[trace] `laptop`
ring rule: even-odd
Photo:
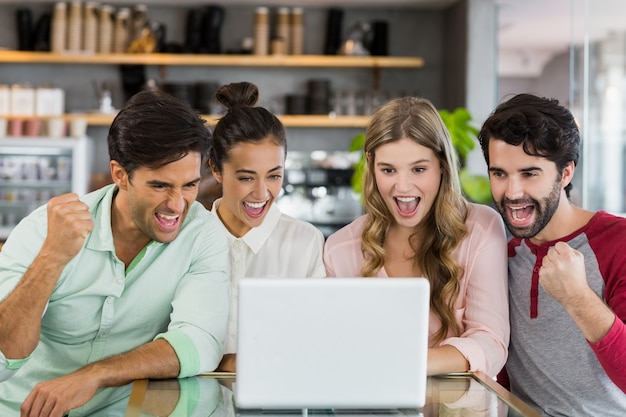
[[[237,377],[234,391],[236,408],[270,410],[293,409],[375,409],[422,408],[426,393],[429,308],[429,282],[424,278],[309,278],[305,279],[265,278],[245,278],[240,281],[238,307]]]

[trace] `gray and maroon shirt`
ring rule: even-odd
[[[535,245],[527,239],[513,238],[508,243],[511,338],[506,368],[512,392],[548,416],[626,416],[626,301],[626,219],[600,211],[583,228],[559,240],[566,242],[584,255],[587,279],[590,286],[616,315],[615,323],[607,335],[596,343],[589,343],[573,320],[561,305],[545,293],[539,282],[539,269],[548,250],[556,241]]]

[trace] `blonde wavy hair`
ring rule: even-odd
[[[458,164],[449,133],[434,105],[425,98],[406,97],[392,100],[377,110],[366,128],[364,150],[369,157],[364,175],[364,204],[367,220],[362,236],[362,249],[365,260],[361,270],[362,276],[374,276],[384,265],[386,255],[384,247],[386,235],[394,219],[378,189],[375,179],[375,166],[376,150],[382,145],[408,138],[432,150],[440,162],[442,174],[440,188],[430,211],[416,227],[410,238],[410,243],[414,251],[414,263],[431,283],[431,309],[441,321],[441,328],[434,335],[436,342],[443,340],[451,329],[457,337],[461,332],[454,315],[453,306],[459,292],[459,280],[463,272],[462,267],[453,259],[452,252],[467,234],[465,222],[467,214],[467,203],[461,192],[458,171]]]

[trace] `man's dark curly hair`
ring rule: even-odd
[[[517,146],[521,144],[525,152],[529,155],[543,157],[555,163],[561,175],[565,166],[571,161],[577,166],[580,155],[580,136],[578,127],[574,118],[570,111],[559,104],[558,100],[545,98],[530,94],[519,94],[499,105],[484,123],[479,133],[478,138],[485,159],[488,166],[490,162],[488,150],[490,140],[501,140],[511,145]],[[568,198],[572,187],[571,183],[564,187]]]

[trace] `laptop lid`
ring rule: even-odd
[[[425,402],[429,312],[429,282],[423,278],[315,278],[301,279],[247,278],[240,281],[238,307],[237,381],[234,389],[236,406],[241,409],[360,408],[365,409],[420,408]]]

